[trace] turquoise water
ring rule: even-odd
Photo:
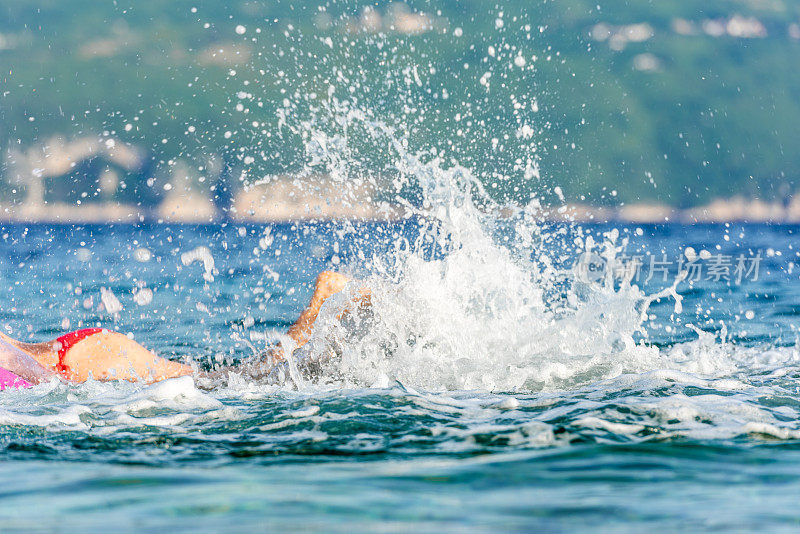
[[[51,530],[121,528],[236,530],[249,527],[301,530],[463,531],[572,530],[795,530],[800,520],[796,507],[800,481],[800,356],[796,344],[800,297],[795,262],[796,226],[661,226],[621,229],[631,239],[627,250],[672,254],[690,247],[728,254],[764,251],[758,279],[730,285],[706,280],[678,285],[684,309],[677,314],[671,297],[653,303],[643,331],[634,332],[617,312],[640,309],[624,290],[585,289],[578,303],[556,310],[572,291],[556,276],[541,297],[553,310],[533,317],[550,326],[537,330],[512,299],[530,289],[506,272],[499,283],[481,277],[499,267],[459,261],[462,249],[431,246],[387,270],[368,258],[400,257],[393,247],[398,237],[427,235],[412,221],[344,227],[323,225],[95,226],[5,226],[0,233],[2,323],[18,338],[43,341],[73,328],[98,324],[129,333],[164,357],[192,359],[205,368],[250,358],[292,322],[310,296],[310,285],[319,270],[332,267],[358,275],[389,297],[377,297],[369,332],[338,348],[318,373],[275,384],[234,376],[202,388],[190,376],[149,386],[128,383],[44,384],[27,391],[5,391],[0,398],[0,503],[3,528]],[[181,253],[205,246],[215,261],[209,278],[201,263],[183,264]],[[437,294],[453,275],[462,279],[463,300]],[[101,307],[101,286],[111,290],[123,308],[114,315]],[[643,287],[649,295],[672,283],[656,277]],[[448,321],[434,322],[436,307],[447,308]],[[478,330],[482,320],[493,331],[457,331],[465,323]],[[607,227],[589,226],[582,232],[600,237]],[[133,295],[144,288],[153,290],[152,301]],[[324,326],[317,343],[339,331]],[[561,246],[553,242],[540,247],[542,255]]]

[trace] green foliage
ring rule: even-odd
[[[436,149],[479,172],[499,195],[544,194],[558,184],[570,199],[605,203],[650,200],[685,206],[736,193],[776,200],[795,190],[800,172],[800,69],[795,68],[800,42],[787,34],[791,24],[800,22],[800,4],[779,0],[769,2],[714,0],[699,3],[671,0],[645,2],[564,0],[538,3],[510,0],[498,6],[476,0],[412,1],[407,5],[438,20],[436,30],[418,35],[380,34],[347,31],[347,21],[357,21],[366,5],[386,14],[390,2],[337,1],[321,10],[319,4],[256,1],[167,3],[150,0],[103,2],[84,0],[0,0],[0,34],[10,45],[0,52],[0,147],[29,147],[55,136],[108,135],[151,150],[157,169],[178,158],[200,162],[211,153],[240,157],[246,152],[259,152],[251,176],[296,169],[303,149],[299,137],[279,134],[278,110],[288,98],[299,115],[315,104],[296,95],[315,93],[319,102],[327,97],[328,85],[337,85],[336,97],[354,96],[380,116],[397,118],[409,115],[401,94],[403,67],[419,65],[427,91],[415,95],[419,119],[406,124],[413,149]],[[768,35],[757,39],[707,35],[701,22],[738,16],[758,18]],[[651,39],[627,42],[618,50],[591,37],[592,27],[601,22],[614,27],[646,22],[654,31]],[[520,117],[509,105],[514,98],[538,102],[539,111],[528,115],[536,133],[532,140],[519,139]],[[513,160],[530,149],[535,144],[542,177],[524,180]],[[538,60],[527,70],[512,68],[510,50]],[[253,94],[246,115],[235,110],[239,90]],[[219,48],[247,55],[246,61],[212,58]],[[694,23],[694,34],[681,34],[673,29],[677,18]],[[490,90],[485,90],[477,81],[487,69],[494,71]],[[642,59],[656,59],[651,71],[633,68]],[[454,121],[458,113],[470,115],[471,125]],[[498,58],[487,61],[487,47],[497,47]],[[494,26],[501,10],[506,24],[502,30]],[[243,36],[234,31],[239,23],[249,28]],[[337,45],[329,48],[321,40],[330,36]],[[463,37],[453,37],[454,27],[463,28]],[[146,186],[133,183],[127,194]],[[500,154],[490,140],[500,139]]]

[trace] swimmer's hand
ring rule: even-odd
[[[310,338],[321,307],[329,297],[342,291],[353,279],[345,275],[331,271],[323,271],[317,277],[313,294],[309,304],[294,324],[287,330],[287,336],[293,340],[295,344],[294,348],[298,348],[306,344]],[[354,308],[370,306],[371,300],[371,293],[369,288],[361,287],[357,294],[341,311],[338,316],[340,319]],[[266,364],[274,364],[285,359],[285,349],[282,344],[270,351],[265,360]]]

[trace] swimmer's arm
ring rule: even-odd
[[[308,305],[303,311],[293,325],[287,330],[287,336],[293,340],[298,348],[306,343],[310,337],[320,310],[327,298],[341,291],[350,279],[344,275],[328,271],[324,271],[318,275],[312,297]]]
[[[317,277],[313,294],[309,303],[296,321],[287,331],[287,335],[295,344],[294,348],[298,348],[306,344],[310,338],[321,308],[328,298],[342,291],[352,279],[346,275],[330,271],[323,271]],[[362,306],[370,303],[371,294],[367,288],[362,288],[354,299],[340,312],[339,318],[350,310],[353,304]],[[264,363],[272,364],[285,359],[285,350],[282,344],[269,352]]]
[[[265,357],[247,362],[234,366],[226,365],[209,371],[195,370],[194,376],[200,379],[198,386],[211,389],[215,382],[226,377],[231,373],[238,374],[243,373],[256,378],[265,376],[277,365],[284,361],[288,351],[302,346],[307,343],[311,336],[316,321],[322,306],[329,297],[342,291],[352,279],[342,274],[329,271],[324,271],[318,275],[315,284],[315,288],[310,302],[292,326],[287,330],[287,336],[291,339],[293,347],[286,347],[282,343],[270,350]],[[357,294],[339,313],[340,318],[351,310],[355,306],[365,306],[371,304],[371,294],[369,289],[364,287],[359,290]]]
[[[36,384],[48,381],[57,375],[40,364],[30,355],[9,342],[8,343],[6,335],[0,338],[0,366],[15,374],[33,384]]]

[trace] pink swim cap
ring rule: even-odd
[[[0,390],[3,390],[7,388],[15,388],[15,389],[32,387],[32,384],[13,373],[1,367],[0,368]]]

